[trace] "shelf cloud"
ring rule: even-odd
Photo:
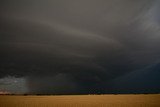
[[[137,0],[133,1],[129,0],[84,0],[86,1],[78,0],[19,0],[1,0],[0,3],[0,77],[2,78],[9,76],[22,77],[26,79],[28,89],[29,89],[28,93],[37,94],[87,94],[94,93],[98,94],[107,93],[117,93],[119,89],[122,89],[132,83],[138,83],[129,79],[125,76],[130,76],[133,74],[135,80],[137,75],[139,78],[146,76],[143,80],[146,81],[141,83],[142,87],[138,85],[133,85],[133,88],[126,88],[125,92],[133,92],[134,89],[143,90],[138,92],[144,93],[148,89],[148,85],[151,89],[155,87],[157,88],[149,93],[157,92],[158,88],[160,88],[160,82],[154,85],[150,85],[151,83],[146,84],[147,79],[149,78],[154,81],[155,78],[151,78],[144,72],[154,72],[153,75],[157,76],[155,72],[160,72],[150,68],[158,67],[152,65],[160,63],[160,25],[159,14],[160,6],[158,0]],[[118,82],[121,81],[133,81],[131,82],[127,82],[123,87],[124,82]],[[143,73],[133,73],[138,71]]]

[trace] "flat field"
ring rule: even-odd
[[[0,96],[0,107],[160,107],[160,94],[147,94],[145,95],[142,94],[138,95],[79,95],[53,96],[30,96],[32,95],[26,96],[16,96],[4,95]]]

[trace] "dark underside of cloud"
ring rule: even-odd
[[[24,77],[27,81],[29,92],[27,93],[36,94],[88,94],[119,93],[160,93],[160,67],[159,69],[160,61],[160,17],[159,13],[160,8],[158,0],[141,0],[137,1],[125,0],[87,0],[83,1],[79,0],[61,0],[63,1],[55,0],[30,0],[26,1],[20,0],[1,0],[0,3],[0,78],[8,76]]]

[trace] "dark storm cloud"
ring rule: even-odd
[[[0,77],[4,77],[8,75],[12,75],[20,77],[25,76],[28,81],[28,86],[30,89],[30,93],[55,94],[92,93],[108,93],[108,87],[113,87],[111,84],[114,79],[151,65],[160,60],[160,51],[159,47],[160,43],[160,35],[159,16],[158,12],[159,8],[158,1],[154,0],[139,0],[134,1],[128,0],[87,0],[83,1],[77,0],[44,0],[46,1],[38,0],[30,0],[26,1],[18,0],[13,1],[9,0],[2,0],[0,4],[0,51],[1,49],[0,58]]]
[[[109,82],[108,92],[113,93],[159,93],[160,87],[159,82],[160,84],[159,74],[160,76],[160,63],[158,62],[159,63],[155,63],[149,66],[142,69],[133,71],[114,79],[110,81]]]

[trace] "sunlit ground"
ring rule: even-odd
[[[18,96],[4,95],[0,96],[0,107],[160,107],[160,94],[147,94],[145,95],[142,94],[138,95],[77,95],[59,96],[31,96],[33,95],[25,96]]]

